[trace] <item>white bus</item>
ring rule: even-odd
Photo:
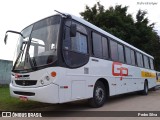
[[[8,32],[19,34],[20,38],[18,41],[15,59],[13,65],[10,87],[10,92],[11,96],[19,98],[23,100],[30,100],[48,103],[62,103],[85,99],[88,99],[89,103],[94,107],[101,107],[105,102],[108,97],[121,94],[137,91],[147,95],[150,88],[154,88],[156,85],[156,74],[153,63],[153,57],[114,36],[90,23],[78,17],[67,14],[58,13],[57,14],[34,23],[25,28],[21,32],[11,31],[7,31],[4,42],[6,43]]]

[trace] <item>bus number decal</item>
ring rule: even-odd
[[[113,62],[112,65],[112,75],[115,76],[128,76],[128,69],[124,67],[122,67],[122,63],[117,62]]]

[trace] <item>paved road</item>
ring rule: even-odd
[[[79,102],[69,103],[57,105],[52,105],[48,107],[41,109],[37,109],[40,111],[51,111],[60,110],[65,111],[63,110],[80,111],[78,110],[83,111],[160,111],[160,90],[156,90],[158,91],[150,91],[148,95],[148,96],[137,95],[136,93],[129,94],[125,95],[118,96],[110,98],[103,107],[95,109],[96,108],[91,108],[87,105],[85,101]],[[116,119],[121,120],[135,120],[135,118],[131,118],[126,117],[122,118],[121,117],[117,118],[109,117],[107,118],[103,117],[99,118],[93,117],[77,117],[79,118],[71,117],[57,117],[53,118],[49,117],[50,118],[45,118],[46,119],[46,120],[61,119],[70,120],[75,119],[82,120],[88,120],[92,119],[93,120],[102,119],[106,120],[107,119],[112,120]],[[149,117],[145,117],[141,118],[137,117],[136,119],[148,120],[153,119]],[[35,118],[34,119],[32,118],[34,120],[43,120],[44,118]],[[11,119],[14,120],[18,120],[20,119],[14,118]],[[160,118],[154,118],[154,120],[159,120]],[[34,110],[36,110],[35,108]],[[70,114],[72,114],[71,112]],[[0,119],[2,119],[1,117]]]

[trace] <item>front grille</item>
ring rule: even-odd
[[[13,91],[15,94],[28,96],[34,96],[35,94],[36,93],[28,92],[23,92],[17,91]]]
[[[25,86],[29,86],[36,85],[37,81],[38,80],[15,80],[15,83],[18,85]]]

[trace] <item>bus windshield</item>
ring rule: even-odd
[[[55,16],[50,17],[37,22],[30,26],[26,28],[21,32],[25,38],[21,37],[20,38],[18,42],[16,54],[16,58],[14,62],[14,65],[13,70],[25,70],[30,69],[49,64],[53,62],[57,59],[57,45],[59,33],[60,25],[60,17],[59,15],[55,15]]]

